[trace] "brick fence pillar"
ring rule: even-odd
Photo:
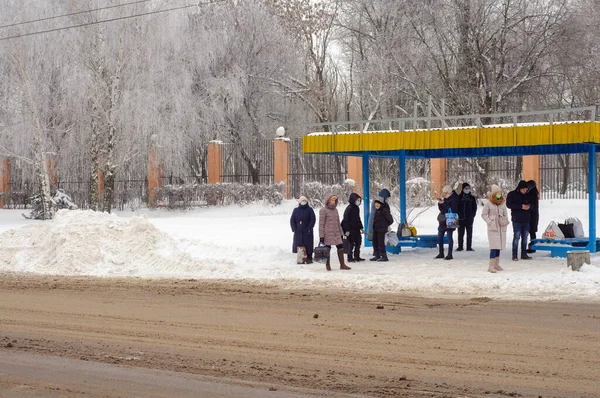
[[[148,191],[148,207],[156,207],[156,197],[157,191],[162,185],[160,160],[159,151],[157,147],[152,144],[148,149],[147,169]]]
[[[431,188],[431,198],[435,198],[440,196],[443,188],[446,183],[447,179],[448,167],[448,159],[438,158],[440,159],[431,159],[430,162]]]
[[[8,205],[11,189],[11,183],[10,185],[11,177],[11,164],[9,158],[0,156],[0,209]]]
[[[354,180],[356,184],[353,188],[353,191],[361,196],[363,195],[363,171],[362,167],[363,161],[362,157],[351,156],[347,158],[347,162],[348,178]]]
[[[44,155],[45,160],[47,169],[51,192],[54,192],[58,187],[59,180],[58,165],[58,154],[51,152],[46,152]]]
[[[541,175],[541,155],[531,155],[529,156],[523,156],[523,179],[527,181],[529,180],[533,180],[536,182],[538,190],[541,192],[541,183],[540,179]]]
[[[222,182],[223,168],[223,143],[220,141],[210,141],[208,144],[208,157],[207,161],[208,175],[208,184],[214,184]]]
[[[274,183],[284,183],[285,185],[283,193],[285,199],[290,199],[290,141],[286,138],[276,138],[274,141]]]

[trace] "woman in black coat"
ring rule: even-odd
[[[438,228],[438,240],[439,254],[434,258],[438,259],[453,260],[453,236],[454,228],[447,228],[445,216],[449,210],[453,213],[457,213],[459,205],[459,199],[457,194],[452,189],[450,185],[445,185],[442,191],[442,197],[438,199],[438,206],[441,216],[438,220],[439,223]],[[443,238],[447,233],[448,239],[448,254],[444,256]]]
[[[362,199],[358,194],[352,193],[349,198],[349,203],[345,210],[341,226],[346,238],[350,244],[350,249],[347,254],[348,256],[348,262],[353,262],[364,261],[364,259],[360,257],[360,251],[362,240],[363,223],[360,217],[360,206]]]
[[[535,181],[533,180],[527,181],[527,186],[528,190],[526,195],[529,203],[532,207],[530,225],[530,242],[528,246],[527,253],[536,253],[531,247],[533,244],[532,240],[536,239],[536,234],[538,230],[539,218],[539,198],[540,194]]]
[[[292,253],[297,253],[298,247],[304,247],[307,254],[307,264],[311,264],[314,244],[314,238],[313,231],[316,221],[316,217],[313,209],[308,205],[308,201],[306,197],[302,196],[298,199],[299,206],[295,208],[291,216],[290,221],[291,228],[294,233],[293,246]]]

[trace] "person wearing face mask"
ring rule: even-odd
[[[540,193],[534,180],[530,180],[526,182],[528,187],[527,195],[532,206],[529,234],[530,238],[530,241],[528,246],[527,253],[535,253],[535,250],[532,249],[532,240],[536,240],[536,234],[538,230],[539,218],[539,205]]]
[[[492,273],[504,270],[499,264],[500,260],[500,251],[506,248],[506,237],[507,227],[509,223],[508,212],[502,192],[499,186],[492,184],[488,200],[485,204],[482,211],[482,217],[487,225],[487,230],[490,253],[490,261],[488,271]]]
[[[434,258],[439,259],[452,260],[453,258],[452,251],[453,253],[453,236],[454,228],[447,228],[447,225],[445,215],[449,210],[453,213],[457,213],[459,205],[458,195],[452,189],[450,185],[443,186],[442,195],[438,200],[438,207],[440,211],[440,216],[438,216],[438,220],[439,224],[438,229],[438,238],[439,254]],[[448,254],[444,257],[444,251],[443,240],[446,233],[448,237]]]
[[[347,254],[348,262],[353,262],[364,261],[364,259],[360,257],[360,251],[362,240],[363,223],[360,217],[360,212],[361,198],[357,193],[352,193],[349,198],[349,203],[345,210],[341,226],[345,236],[349,243],[350,243],[351,249]]]
[[[459,218],[458,237],[458,247],[456,251],[462,251],[463,247],[465,231],[467,236],[466,243],[466,251],[473,251],[472,246],[472,236],[474,219],[477,212],[477,200],[472,194],[470,185],[467,183],[462,183],[462,191],[459,196],[459,201],[458,214]]]
[[[308,201],[305,196],[301,196],[298,201],[299,206],[294,209],[290,219],[290,223],[293,234],[294,233],[292,253],[297,253],[299,247],[305,248],[307,256],[306,264],[312,264],[313,260],[312,259],[314,243],[314,237],[313,232],[316,221],[316,217],[313,209],[308,205]]]
[[[387,252],[385,244],[385,236],[388,230],[389,226],[393,224],[394,220],[391,214],[389,206],[385,206],[385,199],[378,197],[374,200],[375,212],[373,216],[373,245],[374,257],[369,261],[388,262]]]
[[[325,206],[319,211],[319,231],[320,243],[330,248],[336,245],[338,257],[340,264],[340,269],[345,270],[350,270],[351,268],[346,265],[344,261],[343,234],[341,226],[340,219],[337,207],[338,205],[338,197],[335,195],[330,195],[325,202]],[[330,258],[327,258],[326,270],[331,271],[330,264]]]

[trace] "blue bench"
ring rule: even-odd
[[[399,243],[395,246],[386,245],[387,252],[394,254],[398,254],[402,251],[402,247],[415,248],[437,248],[437,234],[435,235],[423,235],[407,237],[398,237]],[[444,236],[444,244],[447,244],[448,242],[447,236]]]
[[[589,242],[589,238],[566,238],[562,239],[536,239],[532,240],[532,250],[550,251],[551,257],[559,257],[563,258],[567,257],[567,252],[572,251],[581,251],[588,250],[587,246]],[[600,243],[600,237],[596,241],[596,247],[598,251]]]

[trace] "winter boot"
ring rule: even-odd
[[[491,259],[490,259],[489,263],[488,272],[492,273],[496,273],[496,269],[495,266],[497,258],[498,257]]]
[[[532,247],[534,243],[530,242],[528,245],[528,247],[526,251],[529,254],[536,253],[536,250],[533,250]]]
[[[503,268],[499,265],[500,257],[497,257],[493,260],[495,260],[494,265],[495,270],[498,271],[503,271]]]
[[[313,264],[313,262],[312,258],[308,257],[310,258],[307,258],[306,263],[307,264]]]
[[[365,259],[360,257],[360,251],[359,247],[360,247],[359,245],[358,248],[355,249],[354,254],[354,260],[357,262],[365,261]]]
[[[375,251],[373,253],[373,257],[368,261],[377,261],[380,257],[379,253]]]
[[[463,251],[463,247],[461,246],[460,246],[455,250],[458,252],[459,252]]]
[[[327,271],[331,271],[330,262],[330,258],[328,258],[326,264],[326,269]]]
[[[443,259],[448,260],[452,260],[453,258],[452,252],[452,248],[450,247],[448,251],[448,253],[446,257]]]
[[[345,270],[350,270],[351,268],[347,266],[344,262],[344,250],[342,249],[338,249],[338,257],[340,264],[340,269]]]
[[[445,257],[443,248],[439,250],[439,254],[434,258],[436,259],[444,259],[444,257]]]
[[[385,262],[389,261],[387,255],[387,253],[383,254],[377,261],[378,262]]]
[[[528,255],[524,253],[521,255],[521,259],[524,260],[530,260],[533,258]]]
[[[356,261],[351,254],[348,254],[347,262],[350,263],[356,262]]]

